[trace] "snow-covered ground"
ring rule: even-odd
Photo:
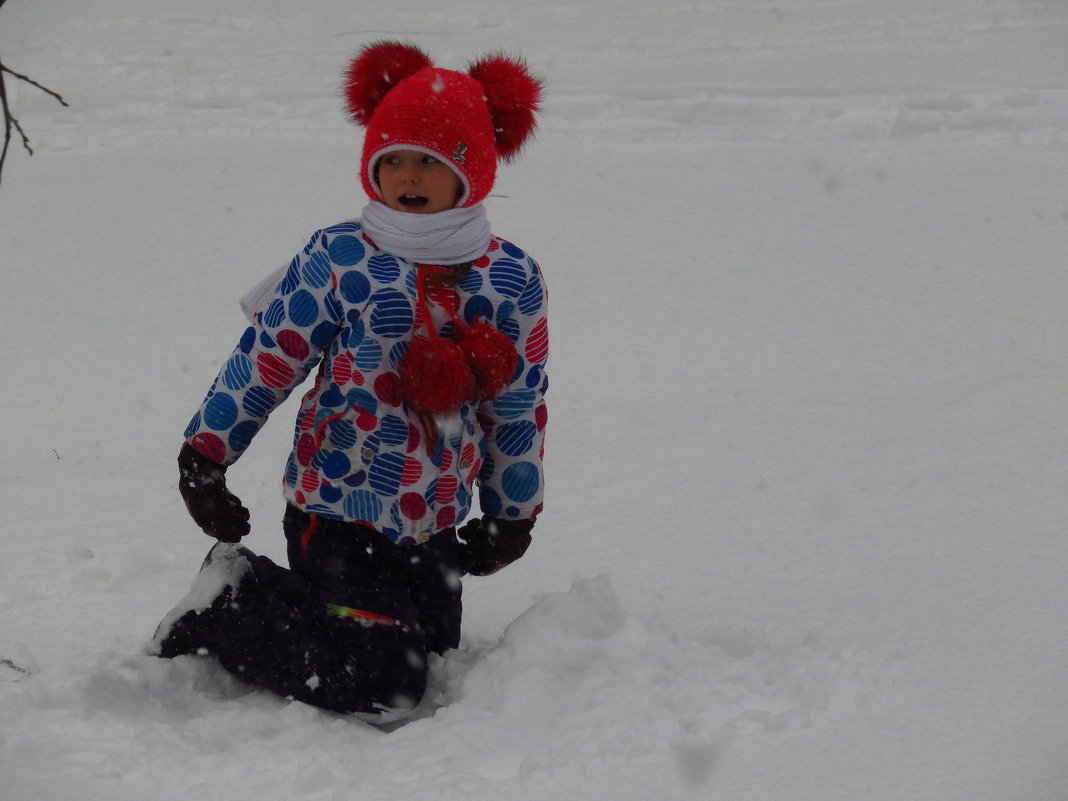
[[[0,12],[0,51],[5,63],[63,93],[71,109],[8,77],[12,106],[37,150],[31,159],[14,143],[0,189],[0,312],[4,425],[0,474],[0,797],[46,801],[506,799],[809,801],[1065,801],[1068,785],[1068,9],[1060,0],[797,0],[352,3],[335,0],[8,1]],[[549,86],[539,139],[501,176],[488,208],[496,230],[535,254],[550,280],[553,339],[548,505],[527,558],[498,576],[467,582],[464,644],[435,667],[434,688],[419,719],[389,731],[247,690],[207,662],[148,658],[142,651],[158,620],[186,591],[210,542],[188,520],[174,485],[180,433],[242,328],[238,295],[302,246],[313,229],[359,214],[359,134],[339,111],[338,73],[362,44],[379,37],[409,37],[451,68],[496,47],[522,51]],[[254,515],[250,546],[282,561],[280,476],[293,416],[287,405],[230,475]]]

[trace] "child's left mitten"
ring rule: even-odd
[[[486,516],[468,522],[457,531],[459,566],[463,572],[477,576],[491,575],[522,557],[532,542],[531,532],[535,520],[508,520]]]

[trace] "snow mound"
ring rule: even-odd
[[[229,770],[224,786],[240,785],[244,797],[276,798],[292,793],[332,799],[327,791],[359,789],[380,798],[395,797],[397,774],[430,785],[446,779],[456,791],[506,781],[516,799],[567,776],[610,775],[637,769],[681,787],[701,787],[711,780],[732,738],[812,727],[838,703],[852,706],[877,679],[870,660],[814,633],[795,643],[774,642],[752,632],[726,632],[695,621],[692,630],[681,630],[666,617],[629,612],[606,576],[577,580],[568,591],[542,596],[495,641],[469,642],[434,663],[431,690],[414,720],[404,726],[378,727],[249,689],[210,659],[191,657],[163,660],[143,654],[120,655],[115,647],[68,672],[41,672],[22,682],[3,684],[0,723],[4,748],[20,760],[22,776],[46,770],[56,752],[80,751],[79,763],[67,765],[65,782],[88,782],[105,796],[112,782],[143,783],[170,799],[195,791],[204,774]],[[233,561],[208,565],[197,585],[225,581]],[[195,604],[201,586],[186,599]]]

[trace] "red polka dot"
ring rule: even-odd
[[[436,517],[436,526],[440,529],[448,528],[456,522],[456,509],[450,505],[439,510]]]
[[[405,461],[401,477],[401,486],[409,486],[415,483],[420,479],[422,472],[422,466],[419,460],[409,457]]]
[[[348,383],[352,376],[353,366],[353,358],[347,353],[339,356],[332,364],[332,377],[335,383],[340,386]]]
[[[359,410],[355,422],[357,427],[364,431],[372,431],[377,427],[378,421],[374,414],[365,410]]]
[[[548,354],[548,327],[546,319],[542,318],[535,326],[527,338],[525,346],[525,355],[528,362],[533,363],[541,363],[545,361]]]
[[[226,453],[226,448],[225,444],[221,438],[214,434],[208,433],[202,433],[196,435],[190,442],[191,446],[199,453],[217,463],[221,463],[225,459]]]
[[[317,449],[316,440],[312,434],[308,433],[304,433],[299,438],[296,445],[296,454],[298,462],[303,466],[308,466]]]
[[[475,460],[475,448],[474,444],[469,442],[463,446],[459,465],[461,470],[465,470],[473,464]]]
[[[426,502],[420,494],[415,492],[409,492],[401,496],[399,503],[401,511],[405,518],[412,520],[416,520],[420,519],[426,515],[427,509]]]
[[[301,486],[306,491],[311,492],[317,489],[319,485],[319,477],[317,471],[313,469],[309,469],[303,472],[301,479]]]
[[[458,487],[458,480],[455,476],[447,475],[440,477],[436,486],[435,495],[435,502],[439,507],[444,505],[451,504],[455,499]]]
[[[262,381],[266,386],[274,388],[284,388],[289,386],[295,378],[295,372],[292,367],[279,357],[270,353],[261,353],[257,360],[257,366]]]
[[[548,413],[546,404],[542,404],[535,409],[535,418],[536,426],[539,431],[544,430],[547,421]]]
[[[453,461],[453,451],[447,448],[443,450],[440,468],[442,472],[450,469]]]
[[[396,406],[400,405],[399,388],[399,377],[397,373],[389,372],[381,375],[375,380],[374,387],[374,391],[378,399],[388,404]]]
[[[308,343],[295,331],[287,329],[278,333],[276,340],[278,344],[285,353],[292,358],[297,359],[302,361],[308,357],[310,350]]]

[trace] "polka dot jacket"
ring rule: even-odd
[[[516,246],[497,238],[455,285],[441,290],[465,322],[490,321],[514,342],[520,359],[510,384],[495,399],[467,404],[454,414],[436,419],[437,431],[431,431],[398,399],[398,362],[423,324],[416,299],[416,265],[377,249],[353,221],[316,232],[305,249],[293,259],[283,279],[229,357],[185,432],[186,440],[203,455],[227,466],[237,460],[277,406],[318,367],[314,382],[302,399],[283,481],[285,498],[309,513],[368,524],[396,542],[420,541],[463,520],[470,510],[476,485],[483,513],[510,519],[532,518],[541,510],[544,483],[542,462],[546,409],[544,400],[548,346],[545,285],[537,263]],[[431,304],[434,328],[446,337],[452,325],[446,310]]]

